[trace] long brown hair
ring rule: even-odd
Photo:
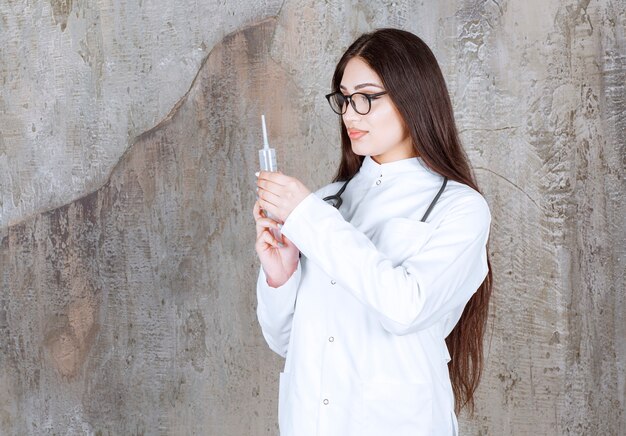
[[[332,79],[332,91],[339,91],[346,64],[353,58],[358,57],[366,62],[380,77],[389,96],[402,117],[416,152],[430,169],[449,179],[465,184],[480,192],[458,136],[451,102],[443,75],[432,51],[419,37],[406,31],[395,29],[380,29],[361,36],[348,48],[338,63]],[[483,366],[483,337],[485,332],[492,285],[492,272],[487,251],[489,271],[486,278],[467,304],[458,323],[445,340],[451,356],[449,371],[455,399],[455,410],[458,414],[466,405],[472,415],[474,410],[474,394],[478,386]],[[352,151],[350,140],[344,125],[340,120],[341,130],[342,158],[334,181],[347,180],[359,171],[363,158]]]

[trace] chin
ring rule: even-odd
[[[360,146],[353,143],[351,143],[351,148],[353,153],[360,156],[364,156],[371,155],[371,152],[367,150],[367,147]]]

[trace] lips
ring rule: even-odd
[[[349,137],[354,140],[358,139],[362,137],[368,133],[369,132],[357,129],[352,129],[352,128],[347,130]]]

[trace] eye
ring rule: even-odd
[[[358,99],[358,103],[368,103],[368,99],[369,101],[368,95],[360,93],[353,95],[353,99]]]

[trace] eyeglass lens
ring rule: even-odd
[[[347,109],[348,98],[349,99],[354,110],[358,113],[363,115],[368,113],[370,109],[370,101],[366,95],[361,93],[356,93],[351,96],[345,96],[340,93],[335,93],[329,100],[334,111],[340,114],[344,114]]]

